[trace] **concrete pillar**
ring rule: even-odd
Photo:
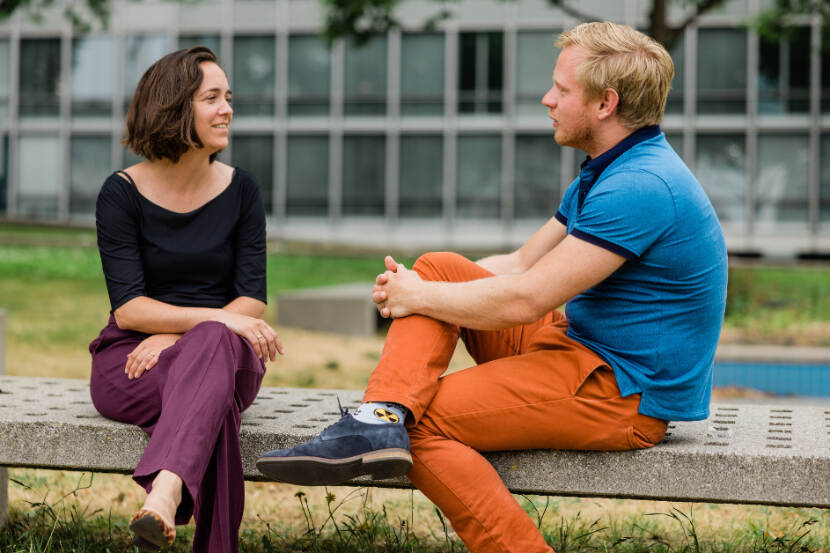
[[[0,467],[0,528],[4,527],[8,514],[8,472],[6,468]],[[5,374],[6,348],[6,328],[5,311],[0,308],[0,375]]]

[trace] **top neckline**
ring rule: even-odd
[[[149,199],[141,193],[131,175],[124,170],[116,171],[116,175],[130,184],[138,197],[148,204],[167,213],[180,216],[192,215],[202,210],[222,196],[231,188],[238,175],[238,170],[234,166],[230,181],[226,186],[217,194],[199,206],[189,211],[183,212],[172,210],[161,205]]]

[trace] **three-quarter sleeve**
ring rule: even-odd
[[[114,175],[109,177],[100,190],[96,204],[96,222],[98,245],[112,312],[132,298],[145,295],[145,284],[140,251],[138,205],[121,180]]]
[[[240,218],[236,234],[234,275],[233,290],[236,297],[247,296],[267,303],[266,254],[266,236],[265,211],[259,185],[247,172],[242,180],[244,187],[243,191]]]

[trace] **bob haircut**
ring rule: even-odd
[[[204,76],[198,64],[205,62],[218,63],[213,51],[203,45],[177,51],[164,56],[147,69],[137,85],[126,116],[126,135],[122,143],[136,153],[150,160],[166,158],[175,163],[191,148],[204,147],[195,129],[193,107],[193,96],[201,85]],[[210,155],[210,162],[215,161],[218,151]]]
[[[628,26],[607,22],[592,22],[582,24],[561,34],[557,39],[556,46],[563,49],[570,46],[580,47],[587,52],[587,58],[578,69],[576,76],[588,99],[598,99],[606,88],[614,89],[619,95],[617,113],[625,126],[633,129],[659,124],[662,119],[674,70],[672,59],[663,46],[648,36]]]

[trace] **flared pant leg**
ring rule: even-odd
[[[137,379],[130,381],[124,373],[127,355],[147,335],[119,329],[111,318],[110,323],[90,346],[93,357],[91,392],[93,403],[101,414],[112,419],[138,425],[152,437],[134,473],[134,479],[149,492],[155,475],[164,468],[180,476],[184,483],[182,503],[176,514],[176,523],[184,524],[194,515],[196,523],[193,550],[198,553],[238,552],[238,532],[244,506],[244,483],[239,436],[241,412],[253,402],[259,389],[265,369],[249,344],[220,323],[207,322],[197,325],[161,354],[157,365]]]
[[[421,316],[399,319],[392,324],[379,366],[372,375],[364,399],[368,401],[397,401],[412,410],[414,420],[408,424],[414,466],[407,477],[441,509],[472,553],[516,552],[539,553],[551,551],[536,527],[480,451],[541,448],[618,450],[646,447],[658,442],[665,432],[666,422],[637,414],[639,395],[621,398],[613,372],[595,353],[567,337],[567,323],[561,314],[553,312],[534,323],[500,331],[466,330]],[[489,272],[458,255],[430,253],[418,260],[414,268],[425,280],[464,281],[489,276]],[[479,365],[439,379],[449,360],[459,335]]]

